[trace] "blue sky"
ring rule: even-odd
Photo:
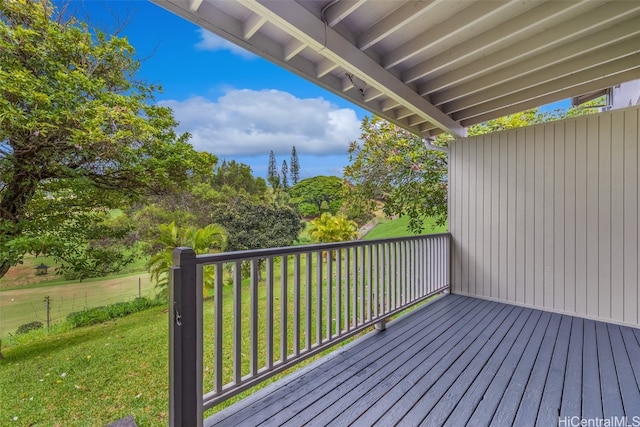
[[[350,142],[358,138],[360,122],[368,112],[325,90],[204,30],[148,1],[106,0],[74,0],[69,7],[69,12],[108,33],[122,27],[119,36],[126,36],[142,60],[138,77],[149,83],[161,85],[163,90],[155,97],[158,103],[172,108],[180,124],[178,130],[192,133],[191,142],[196,149],[213,153],[221,159],[236,160],[249,165],[257,176],[266,177],[269,151],[274,150],[279,168],[283,160],[290,162],[291,147],[295,145],[301,164],[301,178],[319,175],[342,175],[342,169],[348,162],[347,150]],[[565,102],[552,105],[551,109],[568,107]]]
[[[79,19],[110,33],[127,21],[119,36],[126,36],[136,51],[137,56],[143,60],[138,77],[147,82],[161,85],[163,90],[155,97],[158,103],[171,107],[180,124],[179,129],[193,134],[191,142],[196,149],[210,152],[222,159],[233,159],[250,165],[256,176],[266,176],[269,151],[274,150],[279,168],[283,160],[290,162],[291,147],[295,144],[301,164],[301,178],[318,175],[342,175],[342,169],[348,162],[347,150],[349,143],[358,138],[360,122],[367,112],[282,68],[249,53],[225,41],[152,3],[145,1],[104,1],[76,0],[71,3],[69,11]]]

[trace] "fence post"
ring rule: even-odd
[[[170,268],[169,277],[169,426],[174,427],[181,427],[202,426],[203,422],[202,385],[202,283],[198,283],[197,276],[196,254],[191,248],[179,247],[174,250],[173,255],[174,266]]]
[[[50,298],[49,296],[45,296],[45,300],[46,316],[46,320],[47,330],[49,333],[50,329]]]

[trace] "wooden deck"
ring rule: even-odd
[[[270,386],[205,420],[205,426],[317,426],[427,425],[566,426],[579,425],[580,420],[606,420],[594,425],[625,425],[621,424],[603,424],[607,419],[624,421],[629,425],[640,426],[640,330],[606,323],[456,295],[447,295],[387,325],[387,331],[373,332],[300,371]]]

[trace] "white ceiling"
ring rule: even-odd
[[[640,78],[640,0],[503,0],[425,0],[419,1],[374,0],[152,0],[157,4],[291,71],[425,138],[444,132],[464,137],[466,126]]]

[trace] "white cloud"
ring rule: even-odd
[[[349,143],[359,137],[359,121],[354,110],[345,108],[341,109],[321,98],[300,99],[286,92],[275,90],[264,90],[258,91],[243,89],[245,90],[230,90],[216,101],[211,101],[202,97],[193,97],[183,101],[162,101],[161,105],[172,108],[176,118],[180,123],[179,130],[189,132],[192,136],[191,142],[196,149],[210,152],[219,156],[256,156],[268,154],[271,149],[277,154],[290,153],[291,147],[295,145],[299,154],[324,156],[331,155],[346,155]]]
[[[210,51],[228,50],[234,54],[246,59],[252,59],[257,58],[257,56],[241,47],[206,30],[200,28],[198,31],[200,35],[200,41],[196,43],[195,47],[199,50]]]

